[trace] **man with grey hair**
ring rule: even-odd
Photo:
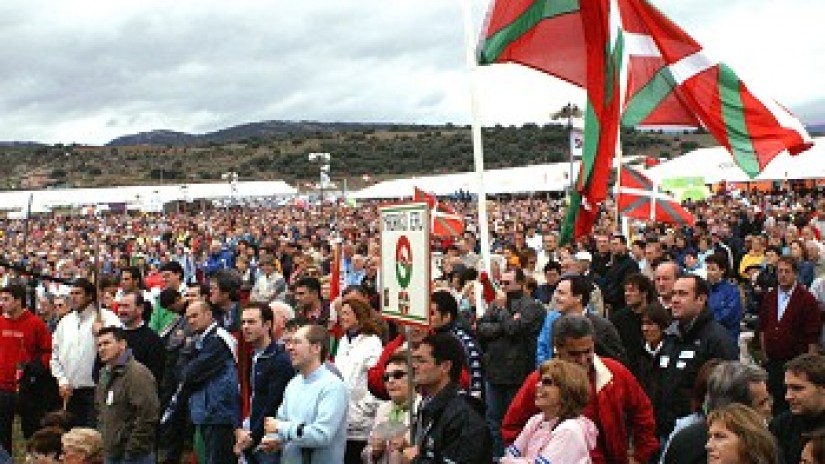
[[[772,399],[767,387],[768,373],[762,368],[752,364],[746,364],[736,361],[725,361],[715,367],[708,378],[706,398],[703,410],[705,414],[733,403],[743,404],[752,408],[764,416],[766,422],[771,419]],[[708,426],[703,415],[697,417],[693,422],[674,432],[663,454],[662,462],[667,464],[674,463],[707,463],[707,453],[704,445],[708,442]]]
[[[283,345],[285,344],[284,335],[286,331],[286,327],[287,323],[295,318],[295,314],[293,308],[285,302],[279,301],[274,301],[268,305],[272,309],[273,315],[273,321],[271,334],[273,342]]]
[[[350,271],[345,274],[345,286],[359,286],[366,275],[365,257],[359,253],[352,256]]]

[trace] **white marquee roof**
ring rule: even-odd
[[[242,182],[238,181],[233,188],[228,182],[183,184],[172,184],[145,186],[128,186],[101,188],[52,189],[28,191],[10,191],[0,192],[0,207],[7,209],[26,209],[30,194],[33,194],[32,203],[32,211],[45,211],[52,207],[80,206],[113,203],[122,203],[138,205],[161,204],[172,201],[183,200],[256,197],[265,196],[283,196],[296,194],[297,190],[283,181],[260,181]]]
[[[486,171],[484,175],[485,190],[488,194],[562,191],[569,185],[570,164],[565,162],[491,170]],[[354,193],[352,197],[360,199],[397,198],[412,197],[415,187],[440,195],[450,195],[460,190],[477,193],[476,175],[472,172],[465,172],[413,178],[398,179],[383,181]],[[574,173],[578,168],[578,161],[574,165]]]
[[[682,177],[704,177],[706,184],[715,184],[723,181],[734,182],[743,182],[761,180],[808,179],[825,178],[825,137],[814,138],[815,146],[798,155],[792,156],[786,152],[782,153],[772,160],[761,174],[754,179],[750,179],[734,162],[732,155],[722,147],[701,148],[669,161],[663,163],[647,170],[646,174],[653,179],[659,181],[666,179]]]

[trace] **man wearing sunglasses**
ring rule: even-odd
[[[592,420],[600,430],[597,447],[590,453],[594,464],[609,463],[629,463],[628,445],[631,433],[634,447],[632,455],[638,463],[646,463],[658,449],[654,416],[650,400],[631,373],[620,362],[596,355],[595,331],[589,318],[579,314],[568,314],[557,319],[553,325],[553,340],[556,356],[560,359],[578,364],[588,370],[592,394],[583,414]],[[529,419],[538,412],[535,402],[536,386],[541,377],[537,369],[527,378],[511,404],[502,423],[502,433],[506,442],[513,442]]]

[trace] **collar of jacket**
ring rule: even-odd
[[[434,332],[439,333],[449,333],[453,332],[456,326],[455,320],[450,322],[440,327],[434,329]]]
[[[440,414],[441,411],[446,407],[449,402],[457,399],[459,388],[454,382],[450,382],[435,395],[423,404],[422,411],[422,415],[432,418]]]
[[[126,367],[129,362],[133,357],[131,349],[127,348],[119,357],[116,362],[114,366],[106,366],[106,368],[111,374],[122,372]]]
[[[261,353],[258,357],[258,360],[270,358],[278,354],[279,348],[277,342],[273,340]]]
[[[595,374],[595,388],[598,393],[608,384],[612,381],[613,373],[609,369],[603,362],[599,356],[595,355],[593,357],[593,363]]]
[[[706,306],[700,312],[694,320],[688,325],[687,329],[683,332],[682,327],[679,321],[675,321],[665,330],[665,334],[677,337],[680,339],[685,339],[692,338],[695,334],[697,332],[713,318],[712,314]]]

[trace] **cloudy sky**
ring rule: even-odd
[[[158,128],[200,133],[246,122],[275,119],[368,122],[467,123],[471,120],[461,0],[330,0],[267,1],[255,0],[3,0],[0,4],[0,140],[29,140],[53,143],[104,143],[120,135]],[[713,56],[729,64],[750,85],[782,102],[809,123],[825,123],[825,35],[821,34],[825,3],[820,0],[653,0],[655,4],[702,43]],[[583,94],[570,86],[518,66],[498,65],[477,71],[479,113],[484,124],[545,122],[550,114],[569,100],[582,102]],[[489,1],[470,0],[476,36]]]

